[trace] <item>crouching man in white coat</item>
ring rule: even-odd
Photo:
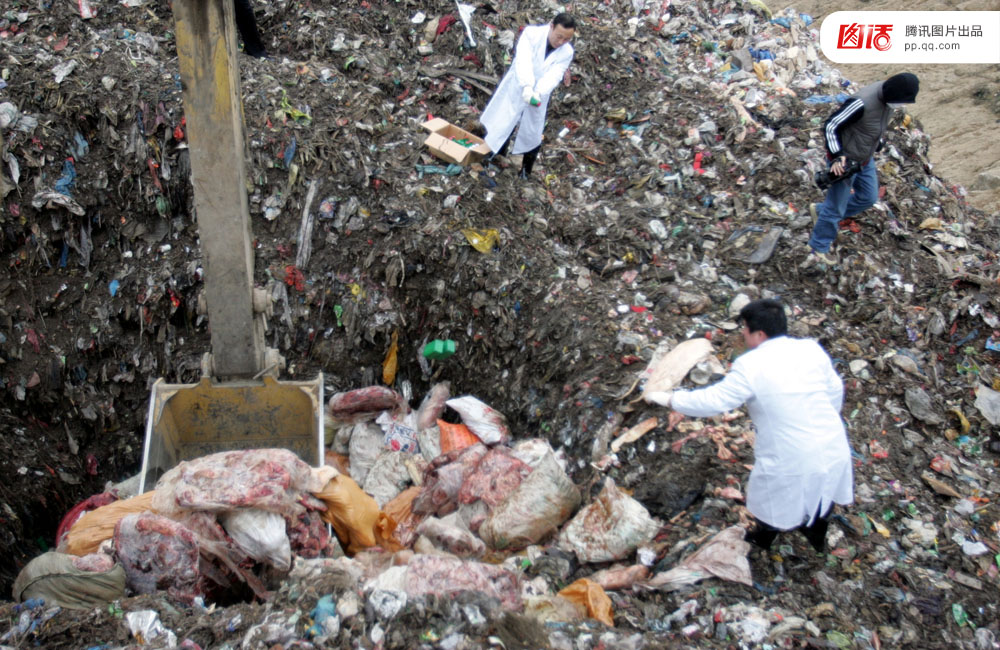
[[[498,86],[482,114],[480,120],[487,133],[485,141],[494,153],[505,156],[514,127],[520,123],[511,154],[523,154],[520,176],[525,179],[530,173],[540,150],[547,106],[552,92],[562,79],[573,58],[574,50],[570,42],[575,33],[575,19],[567,13],[560,13],[547,25],[526,26],[517,42],[513,62]]]
[[[701,390],[672,392],[660,399],[675,410],[668,418],[669,431],[685,416],[707,417],[733,409],[745,402],[756,429],[755,462],[748,481],[746,500],[748,509],[757,520],[757,527],[746,535],[746,539],[767,550],[779,532],[800,529],[817,552],[826,551],[827,518],[834,503],[846,505],[853,501],[853,467],[847,435],[840,414],[843,402],[843,384],[826,352],[813,340],[786,337],[787,323],[783,306],[775,300],[756,300],[740,310],[741,332],[748,351],[736,359],[724,380]]]

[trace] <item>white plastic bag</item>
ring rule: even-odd
[[[582,509],[564,528],[559,536],[558,545],[562,550],[575,553],[580,563],[597,563],[621,559],[632,553],[638,546],[651,540],[659,529],[659,525],[639,502],[618,489],[611,478],[607,478],[604,487],[594,501]]]
[[[553,454],[547,454],[527,478],[509,495],[505,501],[496,507],[479,528],[478,535],[494,550],[516,550],[537,543],[556,530],[578,507],[581,499],[579,491],[557,462]]]
[[[348,453],[350,463],[349,470],[351,477],[360,485],[364,485],[368,473],[378,457],[384,450],[383,440],[384,434],[379,426],[371,423],[356,423],[351,434]]]
[[[481,540],[469,532],[448,524],[435,517],[427,517],[417,528],[417,533],[427,538],[435,548],[445,551],[461,558],[479,558],[485,551],[485,546]]]
[[[367,473],[363,486],[363,490],[374,498],[380,509],[410,485],[411,479],[405,464],[406,460],[410,455],[400,451],[386,451],[379,455],[375,462]]]
[[[662,403],[661,394],[668,393],[678,386],[693,366],[710,357],[713,351],[712,343],[703,337],[681,342],[668,352],[669,343],[665,340],[658,346],[652,358],[640,377],[646,380],[642,393],[643,399],[648,402]]]
[[[280,571],[289,571],[291,564],[291,553],[290,542],[286,532],[285,518],[278,514],[254,508],[224,512],[219,518],[223,527],[238,547],[255,560],[269,564]]]
[[[500,413],[474,397],[468,395],[447,400],[446,404],[459,413],[464,424],[484,443],[488,445],[495,445],[510,439],[510,432],[504,416]]]

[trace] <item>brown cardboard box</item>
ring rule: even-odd
[[[423,123],[422,126],[430,132],[424,142],[433,155],[449,162],[461,165],[466,165],[480,160],[491,151],[483,140],[441,118],[435,118]],[[454,141],[464,139],[476,143],[471,147],[466,147]]]

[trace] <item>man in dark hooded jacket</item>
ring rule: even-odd
[[[877,82],[864,87],[840,106],[825,122],[823,132],[832,176],[841,176],[853,161],[860,165],[860,171],[833,183],[828,189],[825,200],[815,212],[816,220],[809,242],[810,251],[806,259],[800,266],[804,268],[819,265],[833,266],[838,260],[829,252],[838,232],[840,222],[871,207],[878,198],[878,181],[873,157],[884,135],[893,110],[901,105],[915,102],[919,87],[918,76],[908,72],[895,75],[881,82]]]

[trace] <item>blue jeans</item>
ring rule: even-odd
[[[838,233],[840,221],[857,214],[872,206],[878,200],[878,182],[874,159],[870,159],[858,173],[851,177],[835,183],[828,188],[825,200],[817,209],[817,220],[808,243],[813,250],[825,253],[829,250]]]

